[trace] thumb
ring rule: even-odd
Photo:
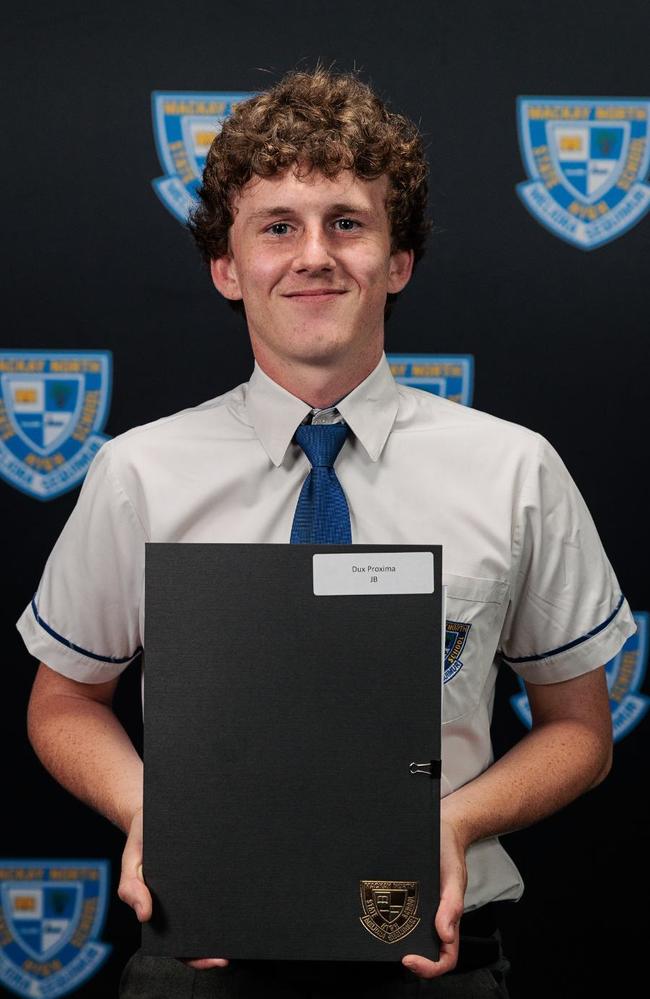
[[[148,921],[152,914],[152,897],[145,883],[142,862],[142,840],[141,829],[135,821],[129,833],[122,856],[121,875],[118,890],[118,897],[133,908],[140,922]]]

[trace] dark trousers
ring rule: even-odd
[[[138,952],[131,958],[123,972],[119,993],[120,999],[258,999],[338,999],[344,995],[358,999],[407,999],[430,996],[439,999],[508,999],[505,978],[509,965],[502,953],[499,933],[492,925],[492,906],[485,911],[464,916],[461,925],[461,943],[459,964],[455,971],[432,980],[420,980],[398,962],[318,962],[232,961],[228,967],[198,971],[173,958],[150,957]]]

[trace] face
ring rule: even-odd
[[[272,378],[294,366],[350,366],[372,370],[383,350],[383,318],[387,293],[401,291],[411,276],[413,257],[411,250],[391,254],[389,222],[386,207],[389,179],[385,176],[367,182],[345,170],[331,181],[315,171],[299,179],[291,169],[271,178],[254,177],[234,201],[229,254],[212,262],[212,277],[219,291],[232,300],[243,299],[253,350],[258,363]]]

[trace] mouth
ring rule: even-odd
[[[288,293],[284,296],[295,301],[301,301],[317,303],[332,300],[346,293],[345,289],[339,289],[324,288],[320,289],[313,289],[292,293]]]

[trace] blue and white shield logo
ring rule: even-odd
[[[108,438],[101,432],[107,416],[111,390],[111,352],[25,351],[0,351],[0,476],[20,490],[37,499],[49,500],[75,487],[83,478],[95,454]]]
[[[399,383],[421,389],[465,405],[472,405],[474,360],[472,355],[401,354],[388,354],[387,358],[394,378]]]
[[[0,860],[0,982],[16,994],[34,999],[62,996],[76,989],[100,968],[112,948],[99,940],[106,916],[110,876],[109,861],[29,860]]]
[[[594,249],[618,237],[640,221],[650,207],[650,186],[646,182],[650,165],[649,125],[650,117],[650,99],[518,97],[517,112],[520,150],[530,180],[517,185],[517,193],[532,215],[555,235],[582,250]]]
[[[453,621],[448,619],[446,623],[444,656],[443,683],[449,682],[463,667],[463,663],[460,657],[465,645],[472,626],[471,623]]]
[[[165,206],[182,223],[186,223],[189,211],[197,202],[197,194],[210,145],[222,124],[237,104],[252,97],[253,93],[169,92],[156,91],[152,95],[153,129],[159,161],[166,175],[152,182],[154,189]]]
[[[605,665],[612,720],[614,742],[619,741],[638,725],[650,707],[650,698],[640,691],[646,674],[648,655],[648,627],[650,620],[650,614],[646,611],[633,613],[638,630],[629,638],[616,656]],[[511,706],[522,723],[530,728],[532,724],[531,712],[523,681],[519,678],[521,692],[510,698]]]

